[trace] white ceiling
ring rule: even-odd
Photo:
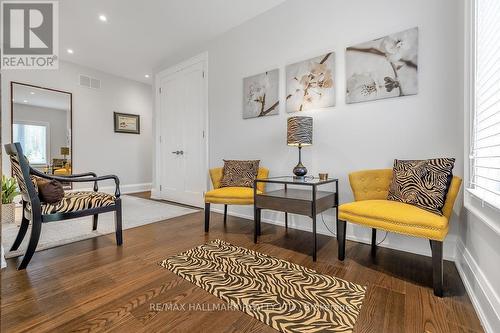
[[[204,43],[283,2],[285,0],[66,0],[59,2],[60,42],[60,58],[69,61],[142,82],[151,83],[153,78],[145,79],[144,74],[151,74],[152,69],[161,65],[162,60],[170,56]],[[107,18],[107,22],[100,22],[99,17],[103,13]],[[68,48],[74,50],[73,54],[66,53]]]
[[[45,89],[41,89],[23,85],[18,84],[14,84],[13,95],[14,103],[47,108],[60,110],[69,111],[70,107],[70,95],[66,93],[61,93]]]

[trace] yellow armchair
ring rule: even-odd
[[[53,171],[53,174],[57,176],[68,176],[72,174],[72,170],[71,165],[69,162],[66,162],[63,166],[62,168],[58,168]]]
[[[57,176],[68,176],[72,174],[71,169],[72,168],[59,168],[54,170],[53,174]]]
[[[252,205],[254,202],[254,189],[249,187],[220,187],[220,183],[223,175],[223,167],[210,169],[209,171],[213,187],[214,189],[205,193],[205,232],[209,231],[210,208],[210,204],[224,204],[224,224],[226,224],[227,218],[227,205]],[[257,178],[267,178],[269,174],[269,170],[263,167],[259,167]],[[263,193],[265,189],[265,183],[259,182],[257,185],[257,193]]]
[[[372,254],[375,255],[376,245],[376,230],[379,229],[411,236],[430,239],[433,267],[433,285],[435,295],[442,297],[443,273],[443,242],[449,230],[449,221],[453,210],[453,206],[461,186],[461,178],[454,176],[451,182],[443,209],[443,215],[438,215],[412,205],[394,201],[387,200],[389,187],[392,180],[392,169],[381,169],[377,170],[367,170],[349,173],[349,180],[354,196],[355,202],[339,205],[339,216],[337,228],[337,235],[339,246],[338,256],[339,260],[344,260],[345,254],[346,221],[370,227],[372,228]]]

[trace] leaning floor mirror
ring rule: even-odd
[[[71,175],[73,169],[72,156],[72,93],[18,82],[11,82],[11,102],[12,142],[19,142],[27,159],[32,167],[47,174],[61,176]],[[66,188],[71,184],[64,184]]]

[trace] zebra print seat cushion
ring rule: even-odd
[[[220,183],[220,187],[253,187],[254,181],[257,177],[260,160],[224,160],[223,175]]]
[[[448,190],[452,179],[452,170],[454,166],[455,158],[435,158],[437,159],[419,160],[394,160],[393,177],[389,187],[388,200],[397,201],[413,205],[439,215],[442,215],[442,208],[444,207]]]
[[[51,204],[45,203],[41,205],[42,213],[43,214],[65,213],[78,211],[95,208],[110,206],[115,204],[115,196],[100,192],[84,191],[80,191],[78,192],[67,192],[62,200],[57,203]]]

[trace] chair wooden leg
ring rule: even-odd
[[[227,206],[229,205],[225,204],[224,207],[224,218],[223,222],[224,220],[224,225],[226,225],[227,219]]]
[[[377,230],[374,228],[372,228],[372,232],[371,247],[371,253],[373,257],[376,253],[376,249],[377,245],[376,240]]]
[[[287,230],[288,226],[288,214],[289,213],[285,212],[285,227]]]
[[[254,241],[255,245],[257,243],[258,235],[258,209],[254,207]]]
[[[35,251],[40,237],[41,229],[41,216],[33,216],[32,226],[30,238],[28,246],[25,254],[23,257],[21,262],[17,268],[19,270],[25,269],[28,265]]]
[[[338,251],[338,259],[342,262],[345,258],[345,251],[346,231],[346,221],[341,220],[337,220],[337,231]]]
[[[443,242],[434,240],[430,240],[431,249],[432,253],[433,278],[433,283],[434,295],[441,297],[443,296]]]
[[[23,201],[23,213],[22,220],[19,231],[13,244],[10,250],[10,251],[14,251],[18,249],[22,242],[25,236],[29,226],[29,221],[25,216],[24,210],[25,208],[25,204]]]
[[[116,240],[117,246],[121,246],[123,244],[122,227],[122,212],[121,199],[116,199],[115,223],[115,227],[116,231],[115,232],[116,236]]]
[[[262,210],[260,207],[258,210],[258,235],[261,236],[262,234]]]
[[[209,230],[210,211],[210,203],[205,203],[205,232],[208,232]]]
[[[96,215],[93,215],[93,226],[92,230],[96,230],[98,225],[98,214],[94,214]]]

